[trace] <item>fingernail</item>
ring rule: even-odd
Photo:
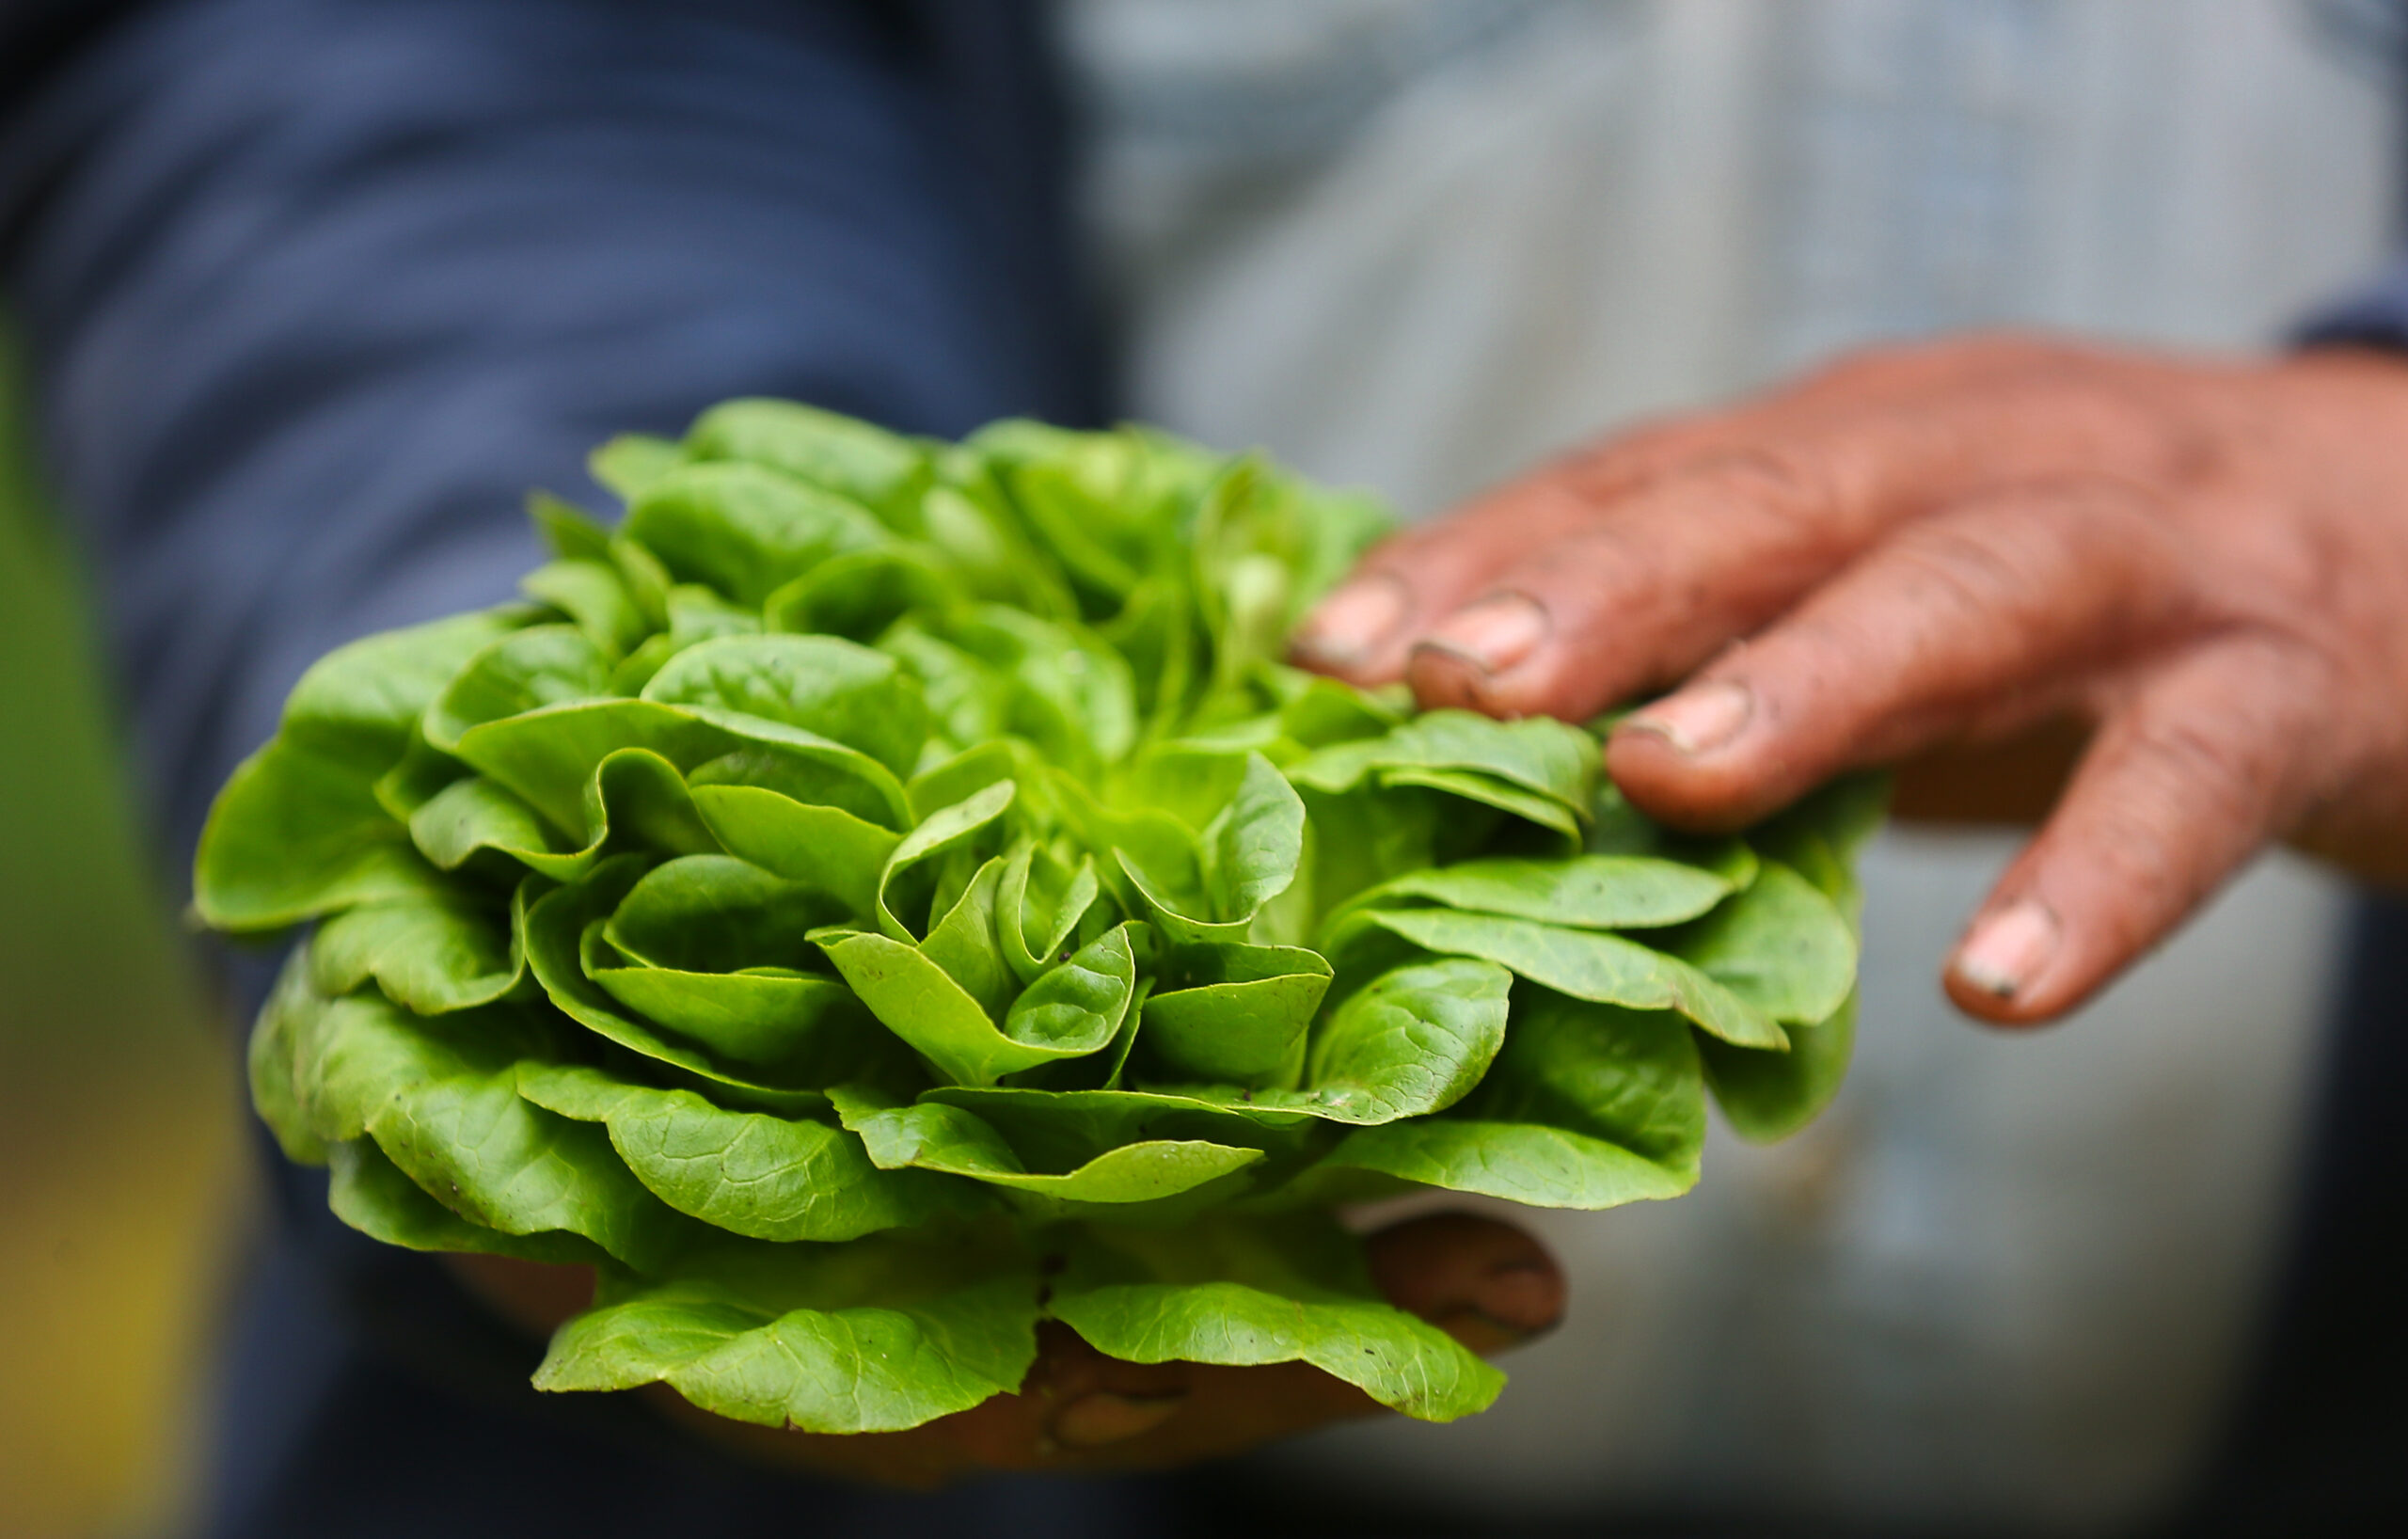
[[[1696,756],[1723,747],[1737,736],[1752,716],[1752,696],[1746,687],[1735,682],[1719,681],[1687,688],[1635,713],[1621,722],[1621,730],[1647,731],[1662,738],[1675,752],[1687,756]]]
[[[1450,654],[1486,674],[1501,673],[1523,661],[1545,638],[1550,627],[1546,611],[1534,601],[1519,594],[1504,594],[1478,600],[1449,616],[1418,644]]]
[[[1960,946],[1952,964],[1955,973],[1974,988],[2001,999],[2010,999],[2028,987],[2047,965],[2058,946],[2061,934],[2058,919],[2046,905],[2026,897],[1979,920]]]
[[[1402,623],[1409,604],[1402,584],[1386,575],[1374,575],[1347,583],[1324,599],[1295,636],[1292,646],[1298,656],[1340,666],[1363,659]]]
[[[1108,1391],[1095,1391],[1065,1404],[1055,1415],[1052,1427],[1054,1438],[1064,1447],[1093,1448],[1128,1440],[1159,1427],[1176,1414],[1186,1399],[1185,1390],[1151,1395],[1131,1395]]]

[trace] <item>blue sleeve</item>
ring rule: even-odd
[[[282,694],[311,657],[353,635],[502,597],[537,557],[519,509],[530,485],[583,491],[583,452],[616,430],[677,431],[702,405],[739,392],[790,394],[911,430],[951,435],[1009,412],[1080,423],[1100,414],[1101,382],[1071,263],[1040,8],[1011,0],[190,0],[103,9],[55,45],[0,123],[0,278],[33,354],[50,472],[86,535],[141,750],[179,850],[188,850],[211,793],[236,758],[270,733]]]
[[[2310,319],[2300,330],[2301,340],[2311,345],[2365,344],[2408,351],[2408,261],[2402,262],[2363,291]]]

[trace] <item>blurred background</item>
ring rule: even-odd
[[[1374,485],[1419,515],[1602,427],[1731,395],[1869,341],[1991,325],[2043,325],[2153,346],[2256,348],[2376,268],[2395,244],[2400,6],[2381,0],[1064,0],[1069,63],[1088,110],[1091,230],[1120,315],[1133,411],[1222,446],[1265,445],[1314,475]],[[1496,1412],[1456,1428],[1367,1425],[1288,1452],[1298,1475],[1495,1522],[1714,1497],[1965,1531],[1971,1520],[2029,1531],[2108,1531],[2149,1512],[2203,1457],[2250,1337],[2280,1226],[2345,893],[2295,862],[2268,862],[2168,952],[2065,1031],[2006,1043],[1964,1029],[1933,989],[1933,962],[2012,845],[2000,834],[1918,833],[1887,836],[1872,857],[1861,1055],[1838,1106],[1811,1133],[1773,1151],[1715,1142],[1703,1188],[1682,1203],[1535,1221],[1575,1272],[1575,1309],[1560,1336],[1511,1363],[1515,1387]],[[25,454],[22,385],[0,339],[0,1539],[168,1533],[193,1485],[214,1328],[246,1234],[237,1055],[172,922],[186,887],[136,817],[71,547]]]
[[[137,818],[68,539],[44,504],[26,446],[22,380],[12,348],[0,337],[0,1534],[9,1539],[112,1539],[168,1532],[192,1486],[206,1363],[244,1212],[233,1054],[227,1027],[210,1012],[188,950],[170,928],[180,875],[163,871]]]

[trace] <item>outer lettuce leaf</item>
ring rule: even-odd
[[[834,1242],[974,1211],[980,1206],[975,1192],[940,1178],[875,1166],[853,1134],[817,1119],[718,1107],[692,1091],[642,1087],[590,1067],[527,1063],[518,1068],[517,1089],[526,1099],[562,1116],[606,1126],[611,1144],[640,1182],[670,1206],[725,1231],[771,1242]]]
[[[589,560],[610,563],[611,534],[591,514],[556,495],[539,490],[531,493],[526,502],[530,519],[553,555],[562,561]]]
[[[1035,1358],[1039,1279],[1035,1261],[1006,1243],[937,1237],[921,1240],[876,1237],[839,1247],[732,1245],[689,1257],[656,1281],[606,1271],[594,1309],[562,1326],[533,1381],[542,1390],[616,1389],[664,1381],[700,1408],[739,1420],[824,1434],[903,1430],[1016,1389]]]
[[[1353,1133],[1323,1163],[1323,1171],[1369,1171],[1415,1183],[1490,1196],[1537,1206],[1595,1209],[1681,1195],[1696,1182],[1704,1124],[1699,1057],[1692,1034],[1669,1011],[1637,1011],[1537,992],[1518,1005],[1504,1050],[1475,1093],[1448,1116],[1395,1122]]]
[[[1853,991],[1840,1007],[1820,1023],[1789,1026],[1790,1053],[1767,1054],[1736,1049],[1706,1038],[1699,1042],[1707,1082],[1725,1119],[1741,1136],[1756,1142],[1774,1142],[1800,1130],[1828,1105],[1840,1089],[1851,1056],[1857,1020],[1857,998]]]
[[[312,1125],[295,1081],[295,1057],[303,1034],[313,1032],[325,1000],[310,987],[310,962],[305,947],[289,955],[252,1029],[247,1044],[246,1070],[253,1107],[289,1159],[304,1165],[322,1165],[327,1162],[328,1149]]]
[[[643,489],[685,461],[681,445],[651,435],[628,434],[615,436],[594,451],[588,457],[588,468],[595,481],[626,500],[634,500]]]
[[[1641,856],[1583,855],[1568,859],[1491,858],[1406,873],[1359,894],[1348,907],[1395,907],[1415,899],[1444,907],[1577,928],[1618,930],[1666,927],[1699,918],[1734,893],[1735,884],[1719,873],[1683,863]]]
[[[1767,861],[1747,891],[1674,935],[1663,938],[1666,948],[1776,1021],[1805,1023],[1824,1020],[1838,1010],[1854,985],[1857,944],[1848,923],[1831,900],[1786,865]]]
[[[1581,833],[1579,810],[1560,799],[1537,792],[1497,775],[1470,770],[1403,767],[1381,772],[1378,783],[1386,788],[1419,787],[1522,819],[1556,835],[1563,851],[1578,849]],[[1450,822],[1442,825],[1454,834],[1457,845],[1465,844],[1460,827]]]
[[[1675,1009],[1707,1032],[1739,1047],[1782,1050],[1787,1037],[1768,1014],[1684,960],[1614,935],[1509,918],[1440,910],[1370,911],[1359,915],[1360,924],[1380,927],[1428,951],[1482,958],[1498,963],[1533,982],[1575,997],[1638,1009]]]
[[[773,590],[832,555],[879,547],[890,537],[875,516],[855,502],[779,470],[748,463],[721,462],[679,466],[644,484],[632,497],[623,532],[653,552],[674,579],[706,584],[756,610]]]
[[[1791,1025],[1792,1052],[1780,1055],[1739,1052],[1708,1040],[1700,1043],[1708,1082],[1728,1122],[1744,1137],[1766,1143],[1790,1135],[1820,1113],[1839,1091],[1851,1055],[1856,1024],[1857,998],[1852,991],[1832,1014],[1811,1025]],[[1854,934],[1862,899],[1851,868],[1855,853],[1878,822],[1888,795],[1887,777],[1861,774],[1840,781],[1809,798],[1752,836],[1828,897]]]
[[[858,751],[799,728],[745,713],[706,706],[680,706],[649,700],[598,699],[566,702],[472,726],[461,735],[457,756],[526,800],[557,829],[579,840],[590,838],[587,790],[603,760],[625,749],[647,749],[681,771],[695,770],[732,754],[758,747],[780,756],[810,762],[842,777],[884,816],[900,823],[909,817],[900,784],[883,765]]]
[[[388,1000],[419,1014],[438,1014],[494,1003],[517,991],[525,974],[523,944],[507,912],[497,914],[439,890],[420,896],[363,904],[340,913],[320,926],[309,948],[313,989],[329,997],[349,993],[373,981]]]
[[[568,881],[587,874],[614,843],[622,849],[647,847],[673,854],[712,853],[721,848],[674,765],[651,750],[626,747],[609,754],[596,764],[585,787],[581,825],[587,834],[582,848],[571,848],[524,799],[492,780],[473,775],[450,783],[409,814],[408,831],[420,854],[441,870],[459,870],[487,850],[554,881]]]
[[[875,512],[895,528],[908,530],[916,522],[919,499],[932,478],[931,455],[924,446],[863,421],[794,402],[747,397],[715,405],[696,420],[682,448],[688,461],[737,461],[770,466],[845,497]]]
[[[373,1141],[365,1138],[334,1145],[328,1151],[330,1209],[342,1222],[380,1242],[414,1250],[492,1254],[547,1263],[596,1265],[608,1261],[608,1253],[578,1234],[554,1230],[518,1236],[476,1224],[443,1206],[399,1169]]]
[[[293,1098],[310,1134],[327,1147],[371,1136],[396,1166],[444,1206],[469,1223],[519,1237],[557,1230],[578,1234],[631,1264],[657,1264],[688,1238],[682,1222],[635,1182],[600,1132],[539,1109],[518,1098],[516,1078],[521,1059],[546,1057],[551,1047],[524,1016],[488,1009],[436,1018],[414,1017],[373,994],[356,994],[288,1017]]]
[[[213,928],[238,933],[271,932],[357,902],[423,891],[423,865],[408,843],[406,833],[379,804],[372,788],[383,770],[288,736],[280,736],[241,763],[220,792],[203,830],[196,867],[194,910]]]
[[[916,683],[887,656],[830,636],[757,635],[721,637],[694,644],[676,654],[644,686],[643,698],[657,702],[737,712],[796,728],[863,752],[898,775],[909,774],[929,732],[927,710]]]
[[[555,705],[578,702],[607,691],[614,658],[579,627],[572,625],[540,625],[499,636],[472,658],[429,706],[419,722],[430,744],[446,753],[457,753],[461,737],[472,727]]]
[[[1048,1310],[1105,1355],[1134,1362],[1192,1361],[1244,1367],[1302,1360],[1358,1388],[1383,1404],[1423,1420],[1449,1420],[1487,1408],[1501,1389],[1505,1376],[1434,1326],[1386,1303],[1370,1284],[1354,1240],[1327,1219],[1298,1219],[1280,1224],[1206,1220],[1177,1230],[1086,1230],[1073,1239],[1065,1270],[1053,1280]]]
[[[1486,775],[1556,801],[1581,818],[1588,818],[1596,783],[1598,756],[1594,739],[1576,728],[1543,716],[1506,723],[1461,710],[1436,710],[1402,723],[1382,737],[1323,749],[1288,770],[1298,785],[1331,792],[1349,790],[1378,770],[1466,771]]]
[[[373,635],[337,649],[312,665],[296,684],[284,706],[278,735],[376,773],[399,759],[423,710],[474,656],[496,639],[526,624],[530,616],[522,610],[507,608],[469,613]]]
[[[964,1108],[935,1101],[905,1105],[865,1087],[844,1087],[831,1093],[847,1128],[860,1135],[872,1161],[883,1170],[921,1169],[963,1177],[1054,1204],[1138,1204],[1177,1197],[1240,1171],[1264,1157],[1261,1150],[1200,1140],[1142,1139],[1114,1143],[1063,1170],[1033,1170],[993,1124]]]

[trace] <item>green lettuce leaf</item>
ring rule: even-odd
[[[1176,1197],[1236,1173],[1264,1157],[1261,1150],[1196,1139],[1138,1139],[1102,1147],[1061,1169],[1035,1169],[990,1122],[963,1107],[932,1101],[904,1105],[865,1087],[841,1087],[831,1092],[847,1129],[859,1134],[871,1159],[880,1169],[937,1171],[1060,1204],[1138,1204]]]
[[[442,1205],[398,1168],[374,1142],[362,1138],[330,1147],[329,1209],[345,1224],[383,1243],[413,1250],[491,1254],[552,1264],[598,1265],[606,1261],[608,1253],[580,1235],[555,1230],[519,1236],[476,1224]]]
[[[1670,1011],[1637,1011],[1536,991],[1517,1004],[1503,1051],[1473,1094],[1446,1116],[1398,1121],[1354,1131],[1323,1161],[1323,1170],[1372,1172],[1413,1183],[1494,1197],[1535,1206],[1595,1209],[1681,1195],[1695,1184],[1705,1128],[1697,1039]]]
[[[525,973],[523,941],[507,912],[496,912],[438,891],[416,897],[370,902],[350,909],[321,924],[309,948],[313,988],[329,997],[346,994],[373,982],[388,999],[418,1014],[436,1014],[491,1004],[517,991]]]
[[[1494,960],[1535,983],[1578,998],[1640,1009],[1675,1009],[1710,1034],[1741,1047],[1783,1050],[1788,1039],[1770,1015],[1687,961],[1615,935],[1512,918],[1443,910],[1370,911],[1357,915],[1357,925],[1380,927],[1426,950]]]
[[[733,1245],[684,1258],[674,1270],[653,1279],[606,1270],[593,1309],[558,1330],[533,1382],[544,1391],[614,1389],[665,1382],[702,1409],[744,1421],[823,1434],[903,1430],[1016,1389],[1035,1359],[1038,1277],[1035,1261],[1006,1244],[878,1236],[842,1246]]]
[[[487,1009],[433,1018],[414,1016],[372,993],[328,1001],[293,1034],[292,1077],[295,1102],[312,1134],[328,1146],[372,1137],[392,1164],[451,1212],[482,1228],[521,1237],[558,1230],[581,1236],[630,1264],[656,1265],[688,1238],[681,1220],[635,1181],[600,1131],[539,1109],[518,1097],[516,1083],[521,1059],[545,1057],[551,1048],[522,1015]]]
[[[880,546],[889,536],[876,516],[860,504],[781,470],[741,461],[678,465],[636,490],[622,532],[652,552],[677,580],[704,583],[755,610],[773,590],[831,556]]]
[[[976,1211],[977,1194],[959,1183],[914,1172],[889,1170],[872,1163],[857,1135],[829,1123],[805,1118],[718,1107],[693,1091],[639,1086],[591,1067],[526,1063],[518,1071],[517,1090],[528,1101],[563,1117],[606,1126],[611,1146],[644,1186],[673,1209],[729,1232],[769,1242],[836,1242]]]
[[[1180,1360],[1238,1366],[1304,1361],[1358,1388],[1382,1404],[1419,1420],[1449,1420],[1487,1408],[1502,1388],[1504,1376],[1436,1327],[1385,1302],[1368,1281],[1355,1242],[1328,1220],[1300,1218],[1284,1224],[1202,1221],[1176,1230],[1086,1229],[1068,1251],[1066,1267],[1053,1281],[1048,1311],[1106,1356],[1145,1364]]]

